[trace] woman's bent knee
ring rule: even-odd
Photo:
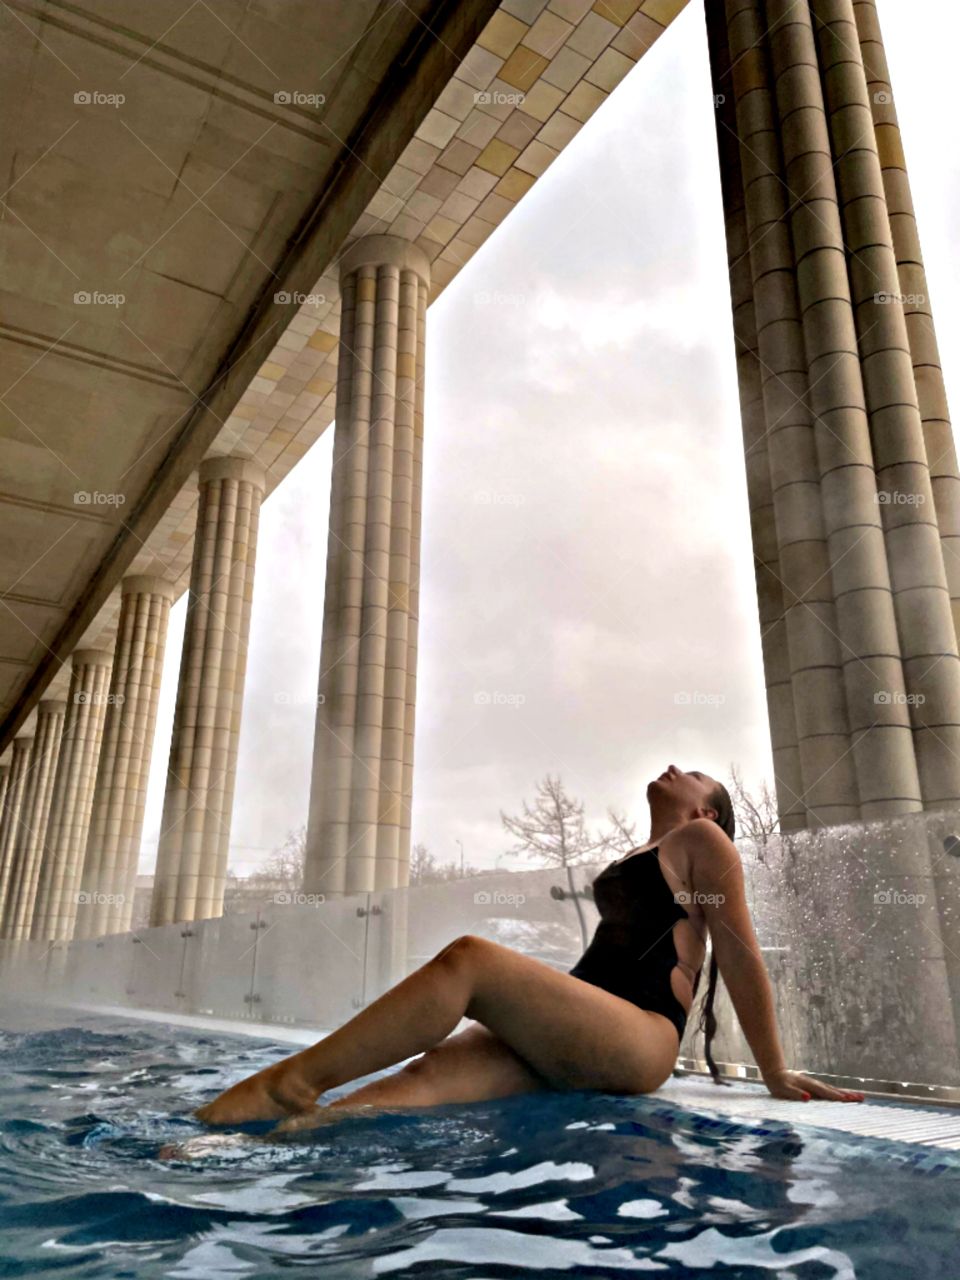
[[[456,938],[439,952],[434,958],[435,962],[455,964],[460,964],[481,954],[483,950],[491,945],[487,940],[473,934],[465,934]]]
[[[399,1073],[406,1077],[412,1077],[420,1080],[424,1080],[435,1075],[439,1067],[438,1056],[435,1049],[430,1049],[404,1064]]]

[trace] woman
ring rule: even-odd
[[[248,1077],[196,1111],[198,1119],[215,1125],[281,1119],[280,1131],[312,1126],[344,1107],[413,1107],[482,1100],[545,1089],[585,1089],[621,1094],[651,1093],[670,1077],[698,982],[708,931],[714,948],[706,1003],[707,1061],[719,1082],[709,1043],[715,1029],[712,1007],[718,967],[766,1087],[777,1099],[862,1101],[864,1094],[833,1087],[787,1068],[777,1033],[770,985],[748,911],[729,795],[721,783],[699,771],[684,772],[671,765],[646,788],[651,818],[650,840],[606,868],[593,883],[601,919],[590,946],[569,974],[481,937],[463,935],[323,1040]],[[324,1092],[412,1057],[405,1067],[321,1108],[315,1101]],[[451,1034],[464,1016],[475,1021],[466,1030]]]

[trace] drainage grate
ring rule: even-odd
[[[895,1101],[835,1102],[815,1099],[808,1102],[793,1102],[772,1097],[764,1086],[738,1080],[729,1087],[719,1087],[703,1077],[686,1075],[671,1078],[651,1097],[683,1107],[747,1121],[787,1121],[812,1125],[854,1135],[960,1151],[960,1113],[953,1108],[934,1109],[930,1107]]]

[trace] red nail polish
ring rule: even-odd
[[[802,1097],[803,1101],[808,1101],[811,1099],[811,1095],[807,1092],[803,1092]]]

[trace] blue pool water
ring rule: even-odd
[[[772,1280],[953,1280],[960,1275],[960,1157],[930,1152],[914,1166],[902,1159],[911,1149],[860,1139],[833,1140],[828,1132],[803,1125],[705,1125],[697,1116],[650,1098],[621,1098],[585,1093],[531,1095],[482,1104],[372,1117],[346,1117],[314,1134],[282,1142],[251,1134],[210,1136],[188,1113],[233,1081],[292,1050],[288,1046],[81,1013],[36,1031],[0,1014],[0,1076],[3,1092],[0,1150],[0,1276],[121,1277],[269,1277],[304,1268],[322,1277],[444,1277],[471,1280],[517,1277],[621,1277],[630,1272]],[[192,1140],[192,1159],[161,1159],[162,1147]]]

